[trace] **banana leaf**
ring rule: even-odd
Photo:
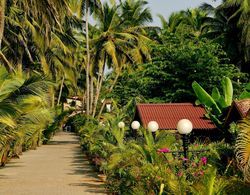
[[[224,106],[228,107],[231,106],[233,98],[233,88],[231,80],[227,77],[224,77],[221,83],[222,83],[222,87],[224,95],[225,103],[227,104]]]
[[[195,81],[192,83],[192,87],[199,101],[204,105],[208,107],[212,108],[212,112],[217,115],[219,115],[223,112],[221,110],[215,101],[201,86]]]

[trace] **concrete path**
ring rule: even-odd
[[[105,194],[102,182],[98,178],[96,173],[92,169],[83,153],[82,153],[76,136],[71,133],[59,132],[48,145],[45,145],[35,150],[24,152],[20,159],[12,159],[5,167],[0,169],[0,195],[84,195]]]

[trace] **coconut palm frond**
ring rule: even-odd
[[[240,130],[236,141],[235,150],[236,158],[238,165],[238,166],[242,172],[243,172],[245,181],[250,182],[250,123],[249,118],[242,120],[238,125],[238,126]]]

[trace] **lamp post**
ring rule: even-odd
[[[118,126],[120,129],[124,129],[125,125],[126,124],[122,121],[121,120],[118,124]]]
[[[140,123],[137,121],[133,121],[131,124],[131,128],[133,129],[133,133],[132,131],[134,137],[137,138],[137,131],[140,127]]]
[[[180,134],[182,135],[183,143],[183,145],[184,159],[185,157],[184,162],[184,167],[187,168],[187,164],[186,161],[188,158],[188,134],[192,132],[193,126],[190,120],[186,119],[182,119],[178,122],[177,127],[177,129]]]
[[[155,121],[151,121],[147,124],[149,125],[147,126],[149,131],[153,133],[152,134],[155,141],[156,138],[156,132],[159,128],[159,126],[157,122]]]

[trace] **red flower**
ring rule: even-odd
[[[156,150],[161,153],[167,153],[171,151],[169,148],[164,148]]]
[[[207,157],[202,157],[201,160],[202,164],[205,165],[207,164]]]

